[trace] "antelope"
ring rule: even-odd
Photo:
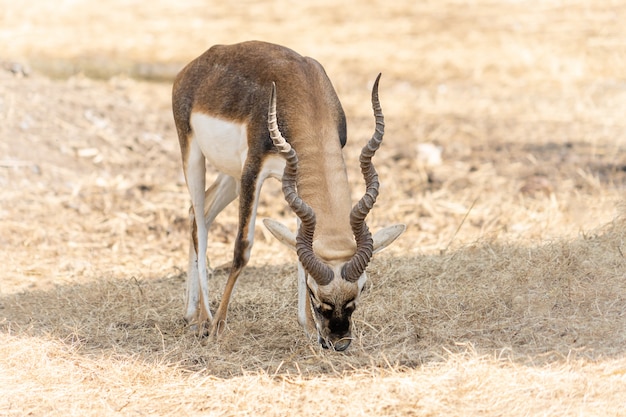
[[[375,132],[361,153],[361,167],[366,183],[366,193],[353,208],[342,149],[346,143],[346,118],[336,93],[321,64],[286,47],[258,41],[213,46],[181,70],[173,83],[172,106],[182,157],[183,170],[191,200],[189,257],[184,318],[210,337],[218,336],[224,328],[229,302],[238,277],[248,262],[253,244],[257,208],[262,185],[269,176],[281,180],[285,199],[298,218],[299,229],[295,235],[287,226],[268,218],[263,223],[277,239],[298,254],[298,321],[309,335],[316,335],[321,347],[344,351],[352,341],[351,317],[367,278],[365,270],[373,254],[385,248],[404,231],[405,226],[400,224],[384,228],[372,236],[364,220],[377,199],[379,184],[371,159],[381,143],[384,131],[384,119],[378,99],[379,74],[371,91],[376,124]],[[208,294],[207,231],[219,213],[239,195],[239,219],[232,263],[221,300],[214,316],[210,312]],[[206,189],[206,160],[217,172],[217,179]]]

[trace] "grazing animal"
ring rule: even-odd
[[[173,87],[173,110],[182,156],[183,169],[191,199],[190,220],[191,226],[186,298],[185,319],[207,329],[212,336],[220,334],[226,319],[228,306],[236,281],[249,259],[253,243],[257,207],[262,183],[269,177],[281,179],[286,200],[299,218],[299,231],[295,234],[275,220],[265,220],[265,225],[278,240],[298,253],[298,320],[309,334],[316,334],[322,347],[344,351],[352,341],[351,317],[367,277],[365,270],[373,254],[389,245],[405,230],[404,225],[395,225],[381,230],[372,237],[364,220],[378,196],[378,178],[371,161],[383,138],[384,122],[378,99],[378,77],[371,92],[376,122],[375,133],[362,152],[360,160],[366,183],[366,193],[353,209],[342,149],[346,142],[346,120],[342,107],[331,83],[322,66],[314,59],[302,56],[287,47],[256,41],[230,45],[215,45],[191,62],[177,75]],[[239,195],[239,221],[231,270],[218,309],[213,317],[209,309],[206,253],[207,249],[207,230],[220,212]],[[206,188],[206,159],[218,173],[215,182]]]

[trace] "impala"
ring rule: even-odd
[[[266,219],[264,224],[278,240],[297,252],[298,261],[298,320],[308,334],[315,334],[323,347],[343,351],[352,341],[351,317],[367,277],[365,270],[373,254],[385,248],[405,230],[404,224],[386,227],[372,236],[364,220],[378,196],[378,177],[371,161],[383,138],[384,121],[378,98],[378,76],[371,92],[376,124],[375,132],[361,153],[360,162],[366,185],[366,193],[353,208],[342,149],[346,142],[346,121],[342,107],[331,83],[322,66],[315,60],[278,45],[255,41],[226,46],[216,45],[188,64],[176,77],[173,88],[173,112],[181,149],[184,174],[191,199],[189,259],[184,319],[215,336],[223,330],[228,306],[236,281],[249,259],[253,243],[257,207],[262,184],[269,176],[281,180],[286,201],[299,218],[297,235],[277,221]],[[214,316],[210,313],[207,262],[207,231],[218,214],[239,195],[239,220],[232,265],[219,306]],[[219,173],[213,183],[206,189],[206,160]]]

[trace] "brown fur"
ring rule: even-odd
[[[304,57],[285,47],[256,41],[227,46],[216,45],[187,65],[176,77],[173,88],[173,112],[179,138],[184,169],[187,173],[192,135],[190,122],[191,114],[198,113],[246,125],[248,146],[248,154],[240,179],[239,223],[232,266],[222,299],[211,326],[212,335],[219,332],[226,317],[229,300],[238,277],[248,261],[249,249],[252,244],[247,238],[252,215],[258,175],[267,156],[276,152],[267,128],[267,104],[273,82],[279,92],[277,104],[281,129],[296,152],[301,155],[297,178],[298,193],[312,207],[318,219],[314,237],[316,254],[324,261],[347,260],[353,255],[356,249],[349,220],[351,207],[350,192],[341,148],[346,144],[346,125],[344,112],[329,79],[321,65],[312,58]],[[196,319],[202,323],[210,317],[210,312],[206,311],[206,294],[201,293]],[[192,220],[191,240],[197,259],[205,254],[198,253],[197,223]]]
[[[276,82],[280,130],[299,155],[308,155],[300,159],[298,185],[299,194],[314,209],[318,219],[315,238],[326,241],[317,254],[323,259],[333,259],[337,257],[335,247],[345,247],[345,243],[353,241],[349,220],[351,204],[346,170],[341,151],[346,142],[346,120],[341,104],[322,66],[314,59],[302,56],[285,47],[257,41],[251,41],[233,45],[215,45],[187,65],[176,78],[173,89],[173,109],[184,162],[188,147],[187,141],[191,131],[189,120],[192,112],[200,112],[228,120],[247,123],[249,155],[262,155],[275,152],[267,130],[267,104],[272,82]]]

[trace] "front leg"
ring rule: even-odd
[[[261,188],[264,181],[270,173],[262,170],[262,161],[249,158],[246,162],[240,185],[239,218],[238,233],[235,241],[233,261],[230,273],[226,283],[220,304],[212,322],[210,333],[211,336],[218,336],[225,326],[228,307],[235,285],[240,274],[243,269],[247,264],[249,260],[254,241],[254,233],[257,209]]]
[[[298,263],[298,321],[305,331],[308,336],[313,336],[317,334],[316,326],[312,314],[310,297],[308,291],[308,287],[306,282],[307,278],[307,275],[300,261]]]
[[[252,242],[238,237],[235,248],[235,254],[230,273],[226,283],[220,304],[212,321],[209,337],[215,337],[220,335],[225,326],[228,307],[235,285],[240,274],[247,263],[249,258],[249,254],[252,247]]]

